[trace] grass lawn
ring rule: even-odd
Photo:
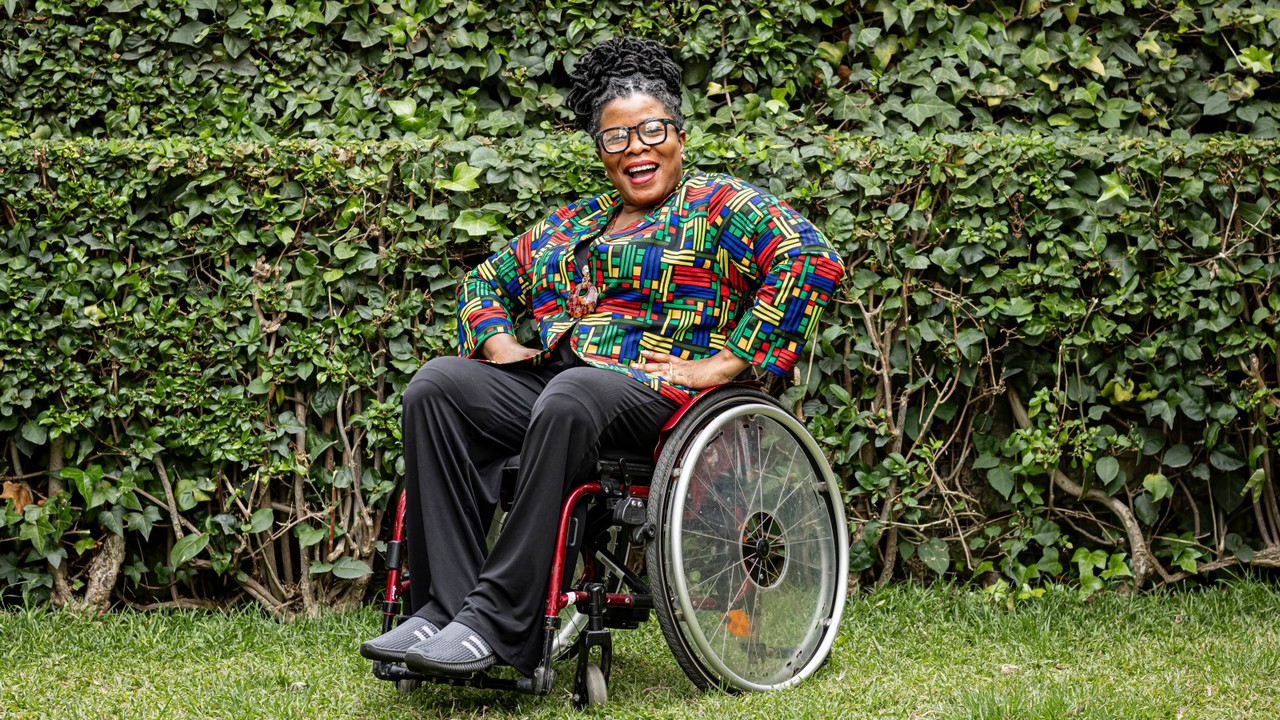
[[[1128,597],[1110,593],[1083,604],[1067,591],[1054,591],[1009,608],[976,591],[946,586],[900,586],[851,597],[833,660],[813,679],[795,690],[751,695],[699,694],[676,666],[654,620],[638,631],[615,633],[615,663],[608,708],[585,714],[621,718],[1162,718],[1280,718],[1280,588],[1254,581],[1239,581],[1204,589]],[[226,614],[196,612],[114,613],[99,619],[37,609],[0,613],[0,718],[579,718],[569,699],[573,666],[562,663],[555,692],[544,698],[472,689],[429,687],[402,697],[391,684],[375,680],[355,649],[359,640],[377,634],[379,615],[372,609],[281,625],[249,609]]]

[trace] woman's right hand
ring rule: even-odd
[[[540,355],[539,351],[520,344],[513,335],[502,333],[491,337],[484,342],[481,348],[481,353],[484,358],[494,363],[502,364],[513,363],[529,359]]]

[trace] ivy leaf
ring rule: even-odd
[[[47,430],[32,419],[23,424],[21,431],[22,437],[29,442],[36,445],[44,445],[47,439]]]
[[[1160,473],[1151,473],[1146,476],[1143,481],[1143,487],[1152,495],[1153,501],[1159,503],[1162,499],[1173,496],[1173,488],[1166,476]]]
[[[482,214],[472,210],[464,210],[453,224],[454,228],[473,236],[487,236],[500,233],[503,229],[496,216],[490,213]]]
[[[1159,520],[1159,510],[1148,493],[1140,493],[1134,500],[1133,506],[1136,515],[1140,521],[1149,526],[1153,525]]]
[[[1110,556],[1106,569],[1101,573],[1100,577],[1104,580],[1108,580],[1114,577],[1132,577],[1132,573],[1124,559],[1123,553],[1115,553]]]
[[[957,333],[956,340],[960,353],[967,359],[971,361],[977,361],[981,356],[986,335],[981,330],[971,327],[967,327]]]
[[[1012,472],[1008,467],[1001,465],[990,470],[987,475],[990,485],[1007,500],[1012,492],[1014,485],[1014,480]]]
[[[251,381],[246,390],[251,394],[258,395],[266,393],[270,389],[271,383],[271,377],[264,374]]]
[[[298,540],[300,547],[304,548],[312,546],[320,542],[327,534],[324,528],[317,529],[305,524],[299,524],[294,527],[294,532],[295,536]]]
[[[917,127],[921,126],[927,120],[953,107],[952,105],[941,100],[935,96],[915,99],[905,105],[902,112],[904,117]]]
[[[413,98],[407,98],[403,100],[391,100],[387,102],[389,107],[395,117],[406,118],[415,116],[417,109],[417,101]]]
[[[837,65],[844,57],[847,47],[846,43],[837,44],[823,41],[817,44],[818,55],[832,65]]]
[[[1255,469],[1241,491],[1241,495],[1247,494],[1251,495],[1252,502],[1256,504],[1261,500],[1263,488],[1266,478],[1266,474],[1264,468]]]
[[[104,510],[99,512],[98,517],[98,522],[113,533],[119,536],[124,536],[123,508],[116,507],[109,510]]]
[[[1238,56],[1238,61],[1242,68],[1251,72],[1261,74],[1273,72],[1273,53],[1262,48],[1250,46],[1241,50]]]
[[[332,569],[332,573],[336,576],[343,579],[355,579],[372,573],[372,569],[365,563],[361,561],[355,560],[347,556],[344,556],[333,563]]]
[[[1130,188],[1118,174],[1111,173],[1100,177],[1104,184],[1104,189],[1098,200],[1099,203],[1103,203],[1113,197],[1118,197],[1123,201],[1127,202],[1130,197]]]
[[[873,566],[877,558],[874,545],[865,540],[850,543],[849,550],[849,571],[856,573],[869,569]]]
[[[1097,475],[1104,485],[1110,484],[1117,476],[1119,472],[1119,462],[1114,456],[1105,456],[1097,460],[1095,468]]]
[[[1103,77],[1106,77],[1107,73],[1105,66],[1096,53],[1079,66]]]
[[[223,37],[223,45],[227,52],[229,57],[233,59],[239,58],[251,43],[250,39],[242,37],[239,34],[227,32]]]
[[[1235,533],[1228,533],[1224,539],[1224,547],[1234,553],[1237,559],[1244,563],[1251,562],[1255,554],[1255,550],[1240,536]]]
[[[1192,454],[1188,446],[1184,444],[1176,444],[1168,449],[1165,454],[1163,460],[1163,465],[1173,468],[1185,467],[1192,460]]]
[[[1210,455],[1210,463],[1214,467],[1225,472],[1232,472],[1239,469],[1245,465],[1244,461],[1237,457],[1231,448],[1227,447],[1220,450],[1214,450]]]
[[[246,527],[246,532],[250,534],[256,534],[268,529],[273,524],[274,518],[274,514],[272,509],[268,507],[265,507],[256,509],[251,515]]]
[[[198,44],[202,40],[209,30],[209,26],[202,22],[193,20],[176,29],[169,37],[169,41],[173,43],[194,46]]]
[[[942,575],[948,569],[950,561],[948,548],[944,540],[935,537],[918,546],[917,554],[921,561],[937,574]]]
[[[1203,111],[1204,115],[1218,115],[1226,113],[1230,110],[1230,103],[1228,95],[1222,92],[1218,92],[1210,96],[1205,103]]]
[[[1020,56],[1021,62],[1033,72],[1038,72],[1051,62],[1051,56],[1046,48],[1038,46],[1032,46],[1024,50]]]
[[[478,168],[474,168],[464,161],[453,167],[452,180],[442,180],[436,182],[436,187],[443,190],[451,190],[459,192],[468,192],[478,189],[480,185],[475,181],[482,171]]]
[[[56,569],[60,567],[62,561],[66,558],[67,554],[65,548],[59,547],[54,547],[43,553],[43,558],[48,562],[50,566]]]
[[[155,523],[159,521],[161,518],[158,508],[154,505],[148,505],[142,512],[130,512],[126,517],[128,530],[140,532],[144,541],[149,539],[150,533]]]
[[[199,555],[209,543],[209,536],[205,534],[189,534],[176,542],[170,552],[170,566],[175,569]]]

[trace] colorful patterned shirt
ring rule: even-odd
[[[457,301],[461,356],[472,356],[493,334],[513,333],[520,319],[532,315],[546,359],[565,334],[572,350],[589,365],[625,373],[680,403],[695,391],[630,367],[642,349],[663,352],[687,359],[707,358],[726,347],[743,360],[782,375],[794,366],[845,271],[840,258],[816,228],[781,200],[733,176],[688,172],[674,191],[636,223],[605,235],[607,222],[621,207],[616,190],[560,208],[471,271],[459,287]],[[579,276],[573,249],[583,240],[592,243],[583,275],[600,289],[595,310],[577,319],[568,313],[568,299]]]

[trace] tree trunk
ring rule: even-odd
[[[112,594],[124,560],[125,550],[124,537],[108,532],[98,549],[88,568],[88,580],[85,591],[84,597],[73,602],[71,608],[79,610],[86,610],[98,613],[105,612],[109,607]]]
[[[57,475],[63,468],[65,462],[64,458],[65,438],[60,435],[52,439],[49,449],[47,484],[47,497],[51,499],[66,489],[61,480]],[[70,587],[67,576],[67,564],[63,562],[55,566],[50,565],[53,584],[51,600],[56,607],[66,607],[74,601],[74,594]]]

